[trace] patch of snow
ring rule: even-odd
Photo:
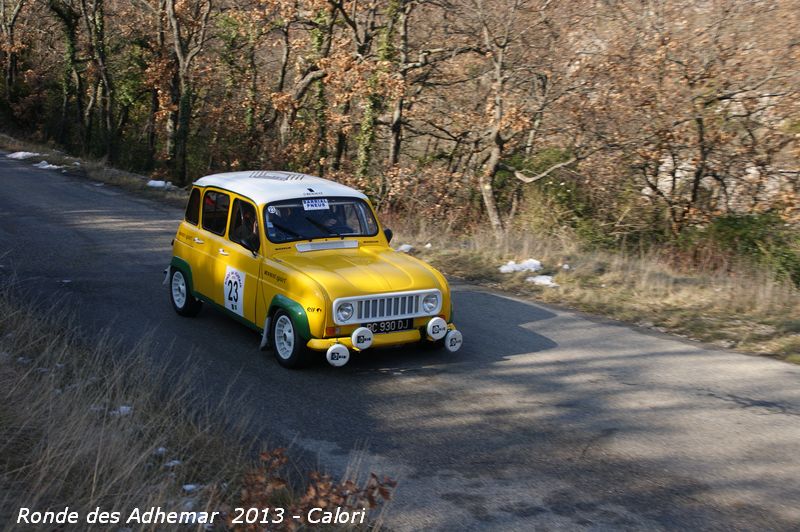
[[[430,243],[426,243],[424,247],[427,249],[428,249],[432,248],[432,244]]]
[[[407,253],[411,251],[414,247],[409,244],[401,244],[396,250],[403,253]]]
[[[43,160],[38,163],[34,164],[33,166],[40,169],[60,169],[61,167],[62,166],[53,165],[44,160]]]
[[[17,358],[17,362],[21,364],[27,364],[31,362],[31,359],[23,356],[21,356]]]
[[[73,162],[72,164],[75,166],[81,166],[81,163],[77,161]]]
[[[67,284],[71,283],[72,281],[68,279],[62,279],[60,282],[60,283]]]
[[[166,453],[167,449],[166,448],[162,446],[155,449],[154,454],[154,455],[158,456],[162,456]]]
[[[196,484],[186,484],[182,486],[182,488],[185,492],[190,493],[194,492],[201,488],[203,486]]]
[[[5,156],[10,159],[20,160],[24,160],[29,158],[36,157],[41,155],[40,153],[32,152],[21,151],[19,152],[14,152]]]
[[[181,465],[182,461],[175,459],[169,461],[164,464],[164,467],[170,468],[175,467],[179,465]]]
[[[559,285],[553,281],[553,277],[549,275],[537,275],[525,279],[526,282],[530,282],[536,285],[542,286],[553,287],[558,287]]]
[[[169,182],[162,180],[150,180],[147,182],[147,186],[153,188],[157,188],[168,189],[172,186]]]
[[[564,264],[561,266],[562,270],[563,270],[567,271],[571,269],[571,266],[568,264]]]
[[[517,264],[514,260],[510,261],[504,265],[500,266],[499,271],[502,273],[508,273],[528,271],[535,272],[541,270],[542,268],[541,262],[535,259],[528,259]]]

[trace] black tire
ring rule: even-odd
[[[169,291],[170,301],[176,313],[185,317],[194,317],[199,313],[202,307],[202,302],[196,299],[191,293],[190,287],[187,278],[181,270],[172,267],[170,271]]]
[[[310,354],[298,332],[294,321],[286,311],[277,309],[271,321],[270,341],[276,360],[283,366],[290,369],[298,369],[307,366],[310,361]]]

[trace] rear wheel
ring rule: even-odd
[[[197,315],[202,306],[202,302],[193,297],[190,292],[187,280],[182,271],[172,268],[170,276],[170,300],[174,309],[179,315],[187,317],[193,317]]]
[[[294,323],[288,313],[283,310],[278,310],[273,317],[271,339],[276,359],[282,366],[293,369],[299,368],[308,364],[309,360],[309,354],[298,333]]]

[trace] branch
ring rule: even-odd
[[[299,101],[314,81],[324,78],[328,73],[324,70],[313,70],[304,76],[297,84],[292,94],[292,96],[295,101]]]
[[[572,164],[580,160],[576,155],[568,160],[554,165],[549,168],[545,171],[533,176],[529,176],[513,167],[500,163],[497,168],[508,171],[513,172],[514,176],[525,183],[532,183],[546,177],[556,170]]]
[[[404,64],[398,69],[404,73],[414,69],[420,68],[444,60],[453,58],[458,55],[466,53],[473,52],[480,54],[484,52],[480,48],[472,46],[467,46],[452,49],[442,48],[423,50],[419,51],[417,61]],[[433,54],[439,54],[433,59],[429,58]]]

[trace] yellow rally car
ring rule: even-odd
[[[173,243],[173,256],[166,278],[173,307],[181,316],[195,316],[204,301],[262,334],[261,348],[272,347],[279,363],[290,368],[301,367],[313,352],[325,352],[329,363],[339,367],[349,362],[350,350],[361,351],[373,347],[428,342],[456,352],[462,345],[462,336],[452,323],[452,307],[449,286],[442,274],[424,262],[390,248],[391,230],[382,230],[367,196],[351,188],[325,179],[297,173],[270,171],[251,171],[214,174],[195,181],[182,222]]]

